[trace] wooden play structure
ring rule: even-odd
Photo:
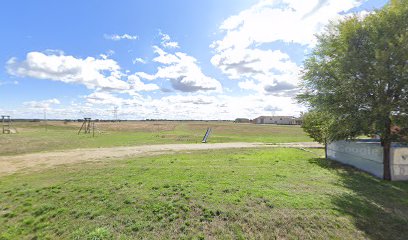
[[[90,134],[92,132],[93,137],[95,133],[95,122],[90,119],[92,118],[84,118],[83,125],[82,123],[81,127],[78,132],[78,136],[82,131],[85,134]]]
[[[12,122],[10,116],[8,115],[3,115],[1,116],[2,120],[2,133],[5,134],[17,133],[17,130],[12,126]]]

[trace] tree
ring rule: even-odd
[[[327,160],[327,144],[331,142],[334,138],[333,133],[332,135],[333,130],[331,129],[334,124],[334,120],[328,112],[311,111],[303,115],[302,122],[302,127],[309,136],[319,143],[324,144],[325,150],[325,157]]]
[[[392,127],[397,124],[401,129],[408,128],[408,0],[396,0],[382,9],[365,17],[355,15],[347,18],[337,23],[330,24],[324,33],[318,36],[318,43],[310,56],[305,62],[302,79],[303,93],[298,96],[299,101],[320,112],[326,112],[336,118],[337,128],[330,128],[335,132],[336,138],[345,139],[354,138],[363,134],[379,134],[383,148],[384,179],[390,180],[391,176],[390,167],[390,149],[392,141],[402,140],[404,136],[393,133]]]

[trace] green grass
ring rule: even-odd
[[[42,123],[15,123],[19,133],[17,134],[0,134],[0,155],[11,155],[36,152],[81,148],[112,147],[117,146],[127,146],[151,144],[192,143],[200,143],[207,127],[211,127],[213,131],[209,139],[209,143],[232,142],[262,142],[271,143],[312,141],[299,126],[255,125],[257,124],[236,124],[229,122],[132,122],[110,123],[96,123],[101,133],[97,132],[94,138],[89,134],[77,134],[80,123],[70,123],[65,125],[61,122],[50,122],[46,132]]]
[[[0,239],[89,239],[182,238],[189,239],[211,238],[232,239],[259,238],[312,239],[405,239],[408,234],[408,182],[385,182],[359,171],[317,158],[314,154],[295,149],[263,149],[239,150],[235,149],[134,158],[130,159],[63,166],[34,173],[20,173],[0,178]]]

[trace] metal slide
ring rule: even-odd
[[[207,130],[204,137],[203,138],[202,143],[206,143],[209,136],[210,136],[211,132],[211,128],[207,128]]]

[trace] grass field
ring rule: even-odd
[[[294,149],[252,149],[248,150],[220,150],[145,157],[62,166],[49,170],[24,174],[20,173],[0,178],[0,239],[124,239],[145,238],[242,239],[246,238],[323,239],[405,239],[408,235],[408,182],[387,182],[379,180],[359,171],[317,158],[316,154]]]
[[[180,143],[200,143],[208,126],[212,128],[212,134],[209,141],[211,143],[228,142],[265,142],[269,143],[288,142],[302,142],[311,140],[303,131],[299,126],[258,125],[254,124],[237,124],[229,122],[140,122],[97,123],[97,131],[94,138],[89,134],[77,134],[82,123],[66,123],[62,122],[48,122],[47,132],[43,123],[14,123],[19,134],[0,134],[0,155],[9,155],[36,152],[79,148],[100,147],[127,146],[149,144]]]

